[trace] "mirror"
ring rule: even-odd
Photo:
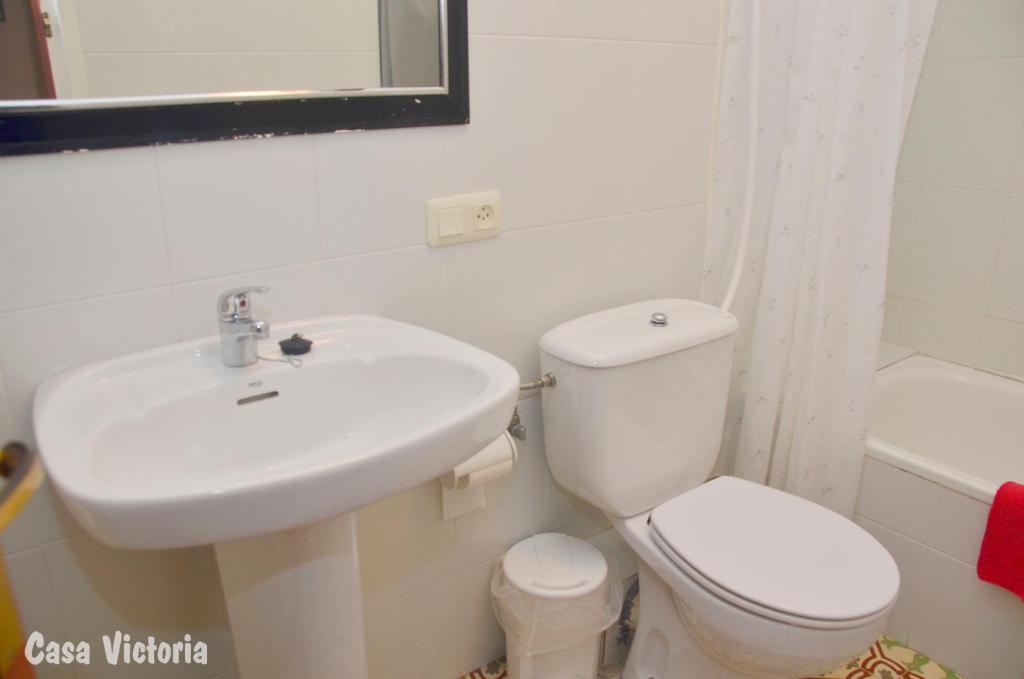
[[[307,133],[343,129],[467,123],[465,0],[0,0],[0,154],[231,138],[254,135]]]

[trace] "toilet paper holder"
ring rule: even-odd
[[[486,503],[484,484],[511,473],[518,459],[518,451],[515,441],[509,431],[504,433],[489,444],[482,450],[454,468],[439,479],[442,486],[442,509],[445,520],[451,519],[484,507]]]
[[[528,431],[520,416],[516,405],[506,432],[479,452],[441,477],[443,515],[446,520],[483,508],[486,503],[484,484],[511,473],[518,459],[517,441],[527,441]],[[520,384],[520,392],[554,387],[556,383],[555,375],[549,372],[536,381]]]

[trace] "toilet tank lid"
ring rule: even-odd
[[[547,354],[576,365],[597,368],[607,368],[626,365],[694,347],[732,334],[738,327],[737,319],[731,314],[716,307],[692,300],[680,299],[658,299],[627,305],[590,314],[564,323],[545,333],[540,339],[540,348]]]

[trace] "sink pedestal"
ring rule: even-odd
[[[284,677],[301,677],[305,679],[364,679],[368,677],[357,547],[355,513],[351,512],[303,527],[271,534],[218,543],[215,548],[234,641],[241,679],[280,679]]]

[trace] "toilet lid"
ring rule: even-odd
[[[899,586],[899,574],[895,562],[882,545],[859,526],[839,514],[791,494],[732,477],[719,477],[660,505],[651,514],[650,524],[659,547],[684,570],[691,570],[734,596],[728,598],[742,606],[744,602],[808,620],[837,621],[862,619],[878,613],[894,602]]]

